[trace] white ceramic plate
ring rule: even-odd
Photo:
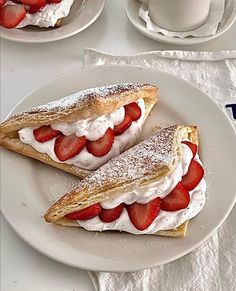
[[[105,0],[75,0],[71,8],[70,14],[62,20],[62,25],[58,28],[42,28],[31,26],[19,29],[7,29],[1,26],[0,34],[3,39],[19,42],[28,43],[43,43],[50,42],[67,38],[76,34],[82,31],[91,25],[99,16],[104,8]]]
[[[209,41],[219,36],[225,32],[231,27],[234,22],[236,18],[236,0],[225,0],[225,11],[223,17],[216,34],[211,36],[205,37],[192,37],[182,38],[172,37],[166,36],[160,33],[153,32],[147,29],[144,21],[139,17],[138,13],[141,2],[137,0],[125,0],[125,8],[126,14],[132,25],[139,31],[143,34],[152,39],[165,43],[180,45],[189,45],[201,43]]]
[[[205,166],[207,184],[208,184],[206,205],[202,212],[190,222],[186,238],[180,239],[167,238],[148,235],[138,236],[125,233],[106,232],[102,233],[87,232],[86,230],[53,225],[45,223],[41,216],[52,203],[53,197],[61,195],[75,184],[76,178],[41,163],[9,151],[2,150],[1,168],[2,196],[2,211],[8,221],[18,234],[33,247],[48,256],[54,259],[69,265],[91,270],[122,271],[130,271],[159,265],[172,261],[188,253],[201,244],[215,230],[221,225],[233,206],[235,199],[235,183],[236,161],[235,153],[236,143],[236,137],[232,126],[225,114],[209,97],[188,83],[163,72],[138,67],[118,66],[102,66],[94,68],[74,71],[55,80],[42,87],[29,95],[13,110],[12,114],[34,106],[53,100],[81,89],[97,86],[122,82],[148,82],[157,85],[160,89],[159,101],[149,117],[145,126],[145,132],[152,126],[157,124],[162,126],[174,124],[197,124],[199,128],[201,146],[200,153]]]

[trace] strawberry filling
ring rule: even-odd
[[[33,14],[38,12],[44,8],[47,5],[60,3],[63,0],[10,0],[13,2],[18,5],[9,4],[5,5],[6,1],[7,0],[0,0],[0,25],[4,27],[9,29],[17,27],[24,19],[26,17],[27,13],[29,14]]]
[[[87,220],[92,218],[99,214],[101,212],[101,208],[99,203],[97,203],[82,210],[68,214],[66,217],[71,220]]]
[[[123,122],[115,126],[113,130],[114,130],[114,134],[116,135],[120,135],[130,127],[132,123],[132,120],[130,116],[126,114],[124,119]]]
[[[106,155],[111,149],[112,145],[114,141],[114,131],[110,128],[108,128],[103,137],[95,141],[87,141],[87,146],[86,144],[87,151],[97,157],[100,157]]]
[[[182,178],[182,179],[168,195],[162,199],[158,197],[152,200],[145,204],[138,203],[136,202],[132,204],[128,205],[122,203],[116,207],[112,209],[103,209],[98,202],[95,206],[94,211],[91,216],[91,209],[94,205],[79,211],[66,215],[67,218],[73,220],[79,220],[80,215],[81,213],[86,214],[83,218],[83,220],[94,218],[98,215],[101,221],[105,223],[112,222],[119,218],[124,208],[126,208],[130,220],[136,229],[140,230],[140,231],[144,230],[150,226],[156,218],[161,210],[163,211],[170,212],[178,211],[187,208],[190,202],[190,197],[189,192],[196,188],[202,179],[204,175],[204,169],[194,158],[196,154],[197,150],[197,146],[189,142],[182,142],[188,145],[194,155],[189,165],[188,171]],[[100,206],[99,211],[97,211],[98,205]]]
[[[85,136],[78,137],[74,134],[67,136],[63,135],[59,130],[55,130],[49,125],[45,125],[38,128],[33,131],[34,137],[38,142],[43,143],[51,140],[56,138],[55,142],[54,149],[55,154],[60,161],[64,162],[78,155],[85,147],[89,153],[96,157],[101,157],[107,155],[111,149],[115,140],[115,136],[123,134],[132,124],[132,122],[137,121],[141,117],[142,113],[141,109],[137,103],[133,102],[125,106],[125,118],[120,124],[116,125],[113,129],[109,127],[106,131],[104,135],[100,138],[94,141],[87,140]]]

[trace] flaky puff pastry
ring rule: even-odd
[[[18,131],[23,128],[30,127],[39,127],[45,125],[50,125],[54,123],[65,122],[72,122],[83,119],[94,118],[113,112],[123,106],[143,98],[145,102],[145,120],[146,118],[157,101],[157,96],[158,88],[152,85],[139,83],[128,83],[126,84],[119,84],[100,87],[84,90],[63,98],[31,109],[15,115],[2,122],[0,126],[0,145],[8,149],[29,157],[33,158],[47,164],[63,170],[82,178],[89,174],[92,171],[64,163],[59,163],[54,161],[46,154],[40,153],[30,146],[21,142],[18,135]]]
[[[195,126],[184,126],[176,125],[160,130],[157,134],[128,150],[119,156],[112,159],[96,171],[92,173],[80,182],[77,187],[57,201],[54,205],[49,208],[44,217],[47,222],[52,222],[67,226],[79,226],[78,222],[67,219],[64,215],[81,210],[94,204],[106,201],[124,193],[133,191],[138,187],[151,184],[163,178],[172,172],[176,167],[182,157],[181,146],[181,141],[187,139],[198,145],[198,141],[197,130]],[[187,228],[187,221],[175,229],[159,231],[154,234],[159,235],[175,237],[181,237],[185,235]]]

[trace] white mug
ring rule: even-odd
[[[152,21],[157,25],[168,30],[173,31],[188,31],[196,28],[203,24],[206,20],[208,16],[210,7],[210,0],[140,0],[148,5],[149,14]]]

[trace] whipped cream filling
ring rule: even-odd
[[[183,223],[187,220],[192,218],[198,214],[202,209],[205,203],[206,183],[204,177],[202,179],[195,189],[189,192],[190,196],[190,202],[187,208],[178,211],[170,212],[161,210],[156,218],[149,227],[142,231],[136,229],[129,218],[126,208],[124,208],[119,218],[110,223],[105,223],[97,216],[91,219],[77,222],[83,227],[88,230],[93,231],[115,230],[124,231],[134,234],[151,234],[161,230],[174,229]],[[145,204],[157,197],[164,198],[170,193],[187,172],[192,158],[192,153],[188,146],[184,144],[181,144],[182,152],[182,159],[174,171],[159,181],[155,182],[150,185],[138,187],[134,191],[126,193],[112,199],[102,202],[101,205],[103,208],[110,209],[114,208],[123,202],[126,204],[131,204],[136,202]],[[194,159],[202,164],[197,154]]]
[[[143,99],[139,99],[137,103],[141,109],[141,116],[137,121],[133,121],[130,127],[125,132],[118,136],[115,136],[114,142],[110,151],[105,155],[101,157],[95,157],[87,151],[86,147],[76,156],[62,163],[57,157],[54,151],[54,147],[56,139],[55,138],[43,143],[38,142],[35,138],[33,132],[36,128],[34,127],[24,128],[19,131],[19,137],[22,143],[28,144],[38,151],[38,152],[48,154],[51,159],[59,163],[72,164],[81,168],[89,170],[94,170],[104,164],[111,159],[135,144],[141,133],[143,122],[144,124],[145,112],[145,103]],[[102,137],[108,128],[113,128],[124,120],[125,112],[124,107],[123,107],[110,114],[107,114],[95,119],[78,120],[77,122],[71,123],[58,123],[50,125],[54,129],[60,130],[65,135],[75,134],[79,136],[85,135],[88,140],[96,140]]]
[[[120,108],[114,112],[99,117],[95,119],[91,119],[79,120],[75,122],[71,123],[56,123],[51,125],[52,129],[58,130],[67,136],[74,134],[75,134],[79,137],[81,136],[85,136],[88,140],[93,141],[94,141],[100,138],[104,135],[106,131],[109,127],[112,129],[117,125],[123,122],[123,121],[125,117],[125,111],[124,107]],[[144,100],[136,102],[145,109]]]
[[[135,202],[145,204],[159,196],[162,199],[168,195],[182,179],[182,176],[186,174],[190,163],[192,158],[192,153],[188,146],[183,143],[181,147],[182,149],[182,154],[183,158],[182,159],[174,171],[165,177],[160,180],[148,185],[139,187],[134,190],[134,191],[122,194],[112,199],[110,199],[101,203],[101,207],[106,209],[110,209],[114,208],[123,202],[124,203],[129,205]]]
[[[62,18],[66,17],[69,13],[74,0],[63,0],[59,3],[52,4],[48,4],[42,9],[39,12],[32,14],[27,13],[25,17],[22,21],[16,28],[21,28],[26,26],[31,25],[42,27],[54,27],[57,21]],[[12,4],[14,5],[15,3],[11,1],[7,1],[7,4]]]

